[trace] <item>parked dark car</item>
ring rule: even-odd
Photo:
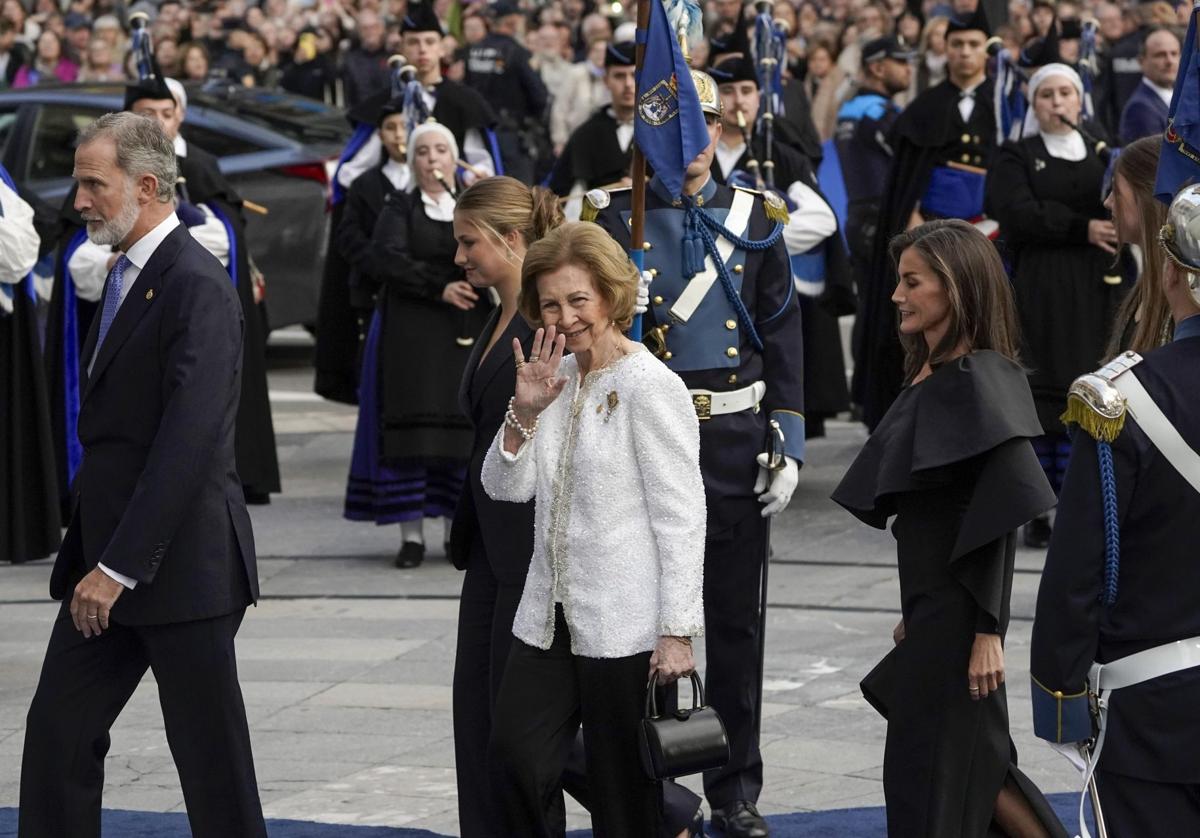
[[[188,87],[188,111],[181,132],[186,140],[218,157],[221,169],[244,198],[269,210],[267,215],[247,211],[247,236],[253,260],[265,276],[267,286],[266,307],[270,327],[315,323],[320,282],[329,238],[327,204],[330,178],[335,160],[351,134],[342,112],[315,101],[281,92],[212,83]],[[24,194],[39,202],[38,216],[54,218],[70,190],[75,138],[80,129],[105,112],[123,108],[123,86],[106,82],[0,91],[0,158]]]

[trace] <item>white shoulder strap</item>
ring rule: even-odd
[[[1125,399],[1129,412],[1159,451],[1196,491],[1200,493],[1200,455],[1187,444],[1134,374],[1126,372],[1114,378],[1111,383],[1117,388]]]
[[[671,315],[681,322],[687,322],[693,314],[718,278],[717,270],[711,255],[705,257],[705,268],[688,282],[686,288],[670,309]],[[735,189],[730,211],[726,217],[724,227],[735,235],[744,236],[748,226],[750,213],[753,207],[753,193],[739,189]],[[717,248],[723,262],[727,262],[735,247],[723,237],[717,237]]]

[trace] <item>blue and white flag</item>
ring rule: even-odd
[[[1169,205],[1176,193],[1185,186],[1200,181],[1200,56],[1196,51],[1197,28],[1197,14],[1200,9],[1200,0],[1196,0],[1193,5],[1179,69],[1169,110],[1168,124],[1163,139],[1155,185],[1155,197]]]
[[[637,39],[644,44],[644,59],[637,78],[637,101],[635,125],[635,141],[658,178],[673,196],[681,195],[687,166],[709,145],[709,136],[695,86],[678,42],[675,29],[670,26],[662,0],[649,0],[651,8],[647,30],[637,32]]]

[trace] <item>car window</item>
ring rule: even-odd
[[[0,110],[0,158],[3,158],[9,142],[10,137],[14,129],[18,113],[14,110]]]
[[[264,150],[262,145],[246,139],[191,123],[184,123],[181,127],[181,132],[184,138],[189,144],[193,144],[219,158],[233,155],[254,153]]]
[[[74,165],[74,152],[79,131],[103,114],[103,110],[84,106],[53,104],[44,104],[39,108],[32,142],[33,152],[30,159],[28,176],[31,181],[46,180],[71,177]]]

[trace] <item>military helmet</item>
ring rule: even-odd
[[[698,95],[702,112],[716,116],[721,118],[723,111],[723,106],[716,82],[711,76],[701,70],[690,69],[691,76]]]
[[[1188,284],[1194,297],[1200,302],[1200,185],[1190,185],[1181,190],[1172,201],[1168,210],[1166,220],[1159,233],[1159,241],[1172,261],[1188,273]]]

